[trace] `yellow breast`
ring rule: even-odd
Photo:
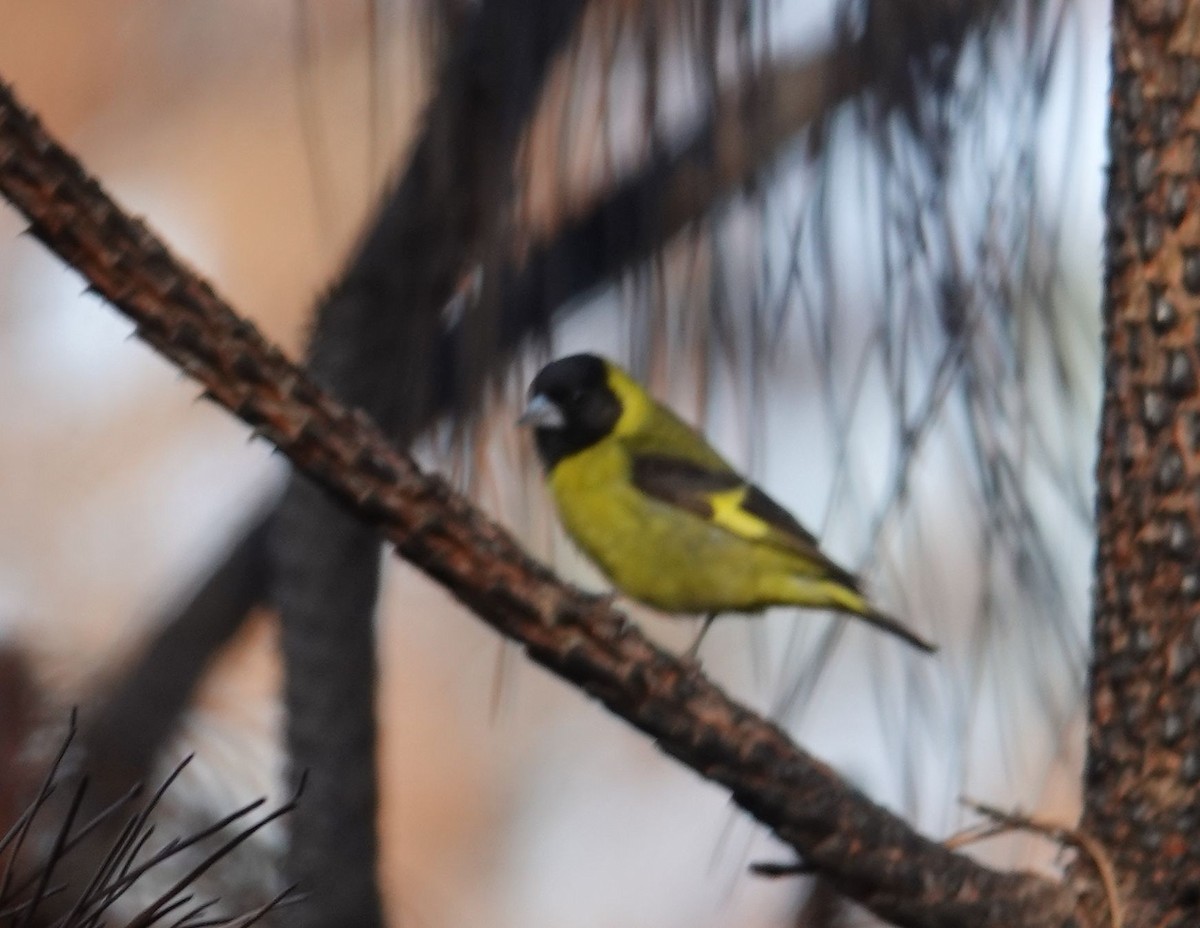
[[[629,453],[619,441],[606,440],[558,462],[548,481],[566,532],[623,593],[666,612],[754,611],[770,604],[795,600],[795,558],[773,546],[737,536],[710,521],[645,495],[631,483]]]

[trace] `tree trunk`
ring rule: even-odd
[[[1200,114],[1195,105],[1200,82],[1200,0],[1125,1],[1115,3],[1106,261],[1104,398],[1098,469],[1098,538],[1088,752],[1083,829],[1107,851],[1116,874],[1126,928],[1200,925],[1200,613],[1200,391],[1196,374],[1200,358],[1200,133]],[[1092,924],[1108,924],[1104,900],[1091,893]]]

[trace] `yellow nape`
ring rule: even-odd
[[[613,436],[626,437],[639,434],[654,410],[655,403],[639,384],[622,369],[611,362],[606,362],[608,385],[620,402],[622,411],[613,431]]]

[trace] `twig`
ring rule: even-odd
[[[1102,885],[1110,918],[1110,928],[1124,928],[1124,915],[1114,867],[1110,857],[1100,842],[1083,830],[1013,811],[1007,811],[963,796],[960,801],[969,808],[991,820],[993,824],[980,826],[960,832],[944,842],[946,846],[954,848],[1012,831],[1027,831],[1039,834],[1059,844],[1072,846],[1083,852],[1089,859]]]

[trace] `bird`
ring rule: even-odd
[[[857,617],[927,653],[937,648],[870,603],[858,578],[829,558],[812,535],[788,511],[734,469],[698,432],[653,397],[621,366],[594,354],[582,353],[550,361],[533,378],[520,424],[530,429],[564,531],[621,593],[667,614],[706,616],[700,633],[687,654],[693,658],[714,618],[725,612],[757,613],[775,605],[827,609]]]

